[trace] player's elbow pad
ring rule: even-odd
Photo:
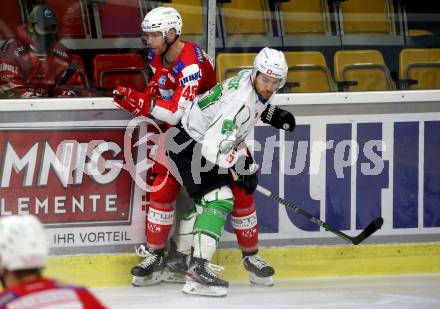
[[[174,115],[170,117],[168,123],[173,126],[174,126],[180,123],[181,119],[181,117],[177,117]]]
[[[165,122],[169,124],[174,126],[180,123],[183,113],[182,111],[178,110],[174,112],[171,110],[164,108],[160,106],[156,105],[153,110],[152,109],[151,115],[157,119]]]

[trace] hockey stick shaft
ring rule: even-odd
[[[355,245],[360,243],[376,231],[381,227],[383,223],[383,219],[380,217],[376,219],[372,222],[356,237],[352,237],[338,230],[330,225],[315,217],[313,215],[278,196],[265,188],[257,184],[257,191],[270,198],[282,204],[291,209],[295,212],[307,218],[312,222],[322,227],[326,230],[331,232],[343,239]]]

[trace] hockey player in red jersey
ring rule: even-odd
[[[244,142],[259,119],[277,128],[291,131],[295,130],[295,118],[291,113],[278,107],[271,105],[277,91],[283,87],[287,79],[288,67],[283,52],[266,47],[260,51],[254,60],[253,68],[240,71],[236,76],[230,78],[203,94],[196,96],[190,107],[186,108],[182,117],[181,125],[170,129],[172,136],[168,144],[169,166],[174,166],[173,173],[181,179],[189,196],[194,200],[196,210],[192,214],[197,217],[194,223],[186,226],[192,228],[191,232],[179,230],[179,234],[189,234],[193,239],[194,249],[191,262],[186,272],[187,278],[183,291],[185,293],[218,297],[227,295],[228,282],[219,278],[217,273],[223,268],[211,263],[212,259],[222,235],[227,215],[232,212],[235,200],[230,185],[231,181],[226,171],[236,175],[236,183],[246,188],[248,193],[253,192],[257,185],[255,174],[257,169],[253,161],[242,149],[246,149]],[[262,272],[263,261],[245,255],[243,262],[250,275]],[[136,104],[137,109],[146,107],[142,104]],[[250,276],[250,280],[261,279],[256,276]],[[190,215],[182,221],[189,221]],[[154,114],[154,106],[150,113]],[[144,110],[141,115],[146,115]],[[243,219],[249,221],[253,219]]]
[[[0,50],[0,91],[2,97],[17,98],[50,97],[54,96],[69,95],[75,96],[74,92],[62,87],[62,84],[76,85],[80,85],[82,81],[80,75],[76,74],[71,63],[71,56],[69,51],[59,41],[57,34],[57,23],[55,12],[45,5],[36,5],[29,15],[29,21],[28,25],[19,26],[17,30],[16,37],[5,42]]]
[[[85,288],[62,284],[56,281],[43,277],[41,272],[46,264],[48,249],[43,227],[36,217],[31,215],[13,215],[0,217],[0,280],[4,290],[0,294],[0,309],[17,308],[26,309],[43,308],[77,308],[94,309],[107,308]]]
[[[179,37],[182,29],[182,20],[180,14],[173,8],[159,7],[149,12],[142,23],[143,39],[150,49],[148,55],[149,63],[153,73],[149,86],[145,93],[140,93],[128,88],[119,86],[116,90],[115,100],[118,105],[136,115],[151,115],[172,125],[179,124],[185,109],[190,106],[195,95],[203,93],[216,85],[215,73],[211,59],[199,46],[193,43],[181,41]],[[164,261],[164,249],[173,223],[174,203],[181,186],[174,177],[168,177],[166,167],[156,162],[153,168],[154,178],[152,188],[163,186],[160,190],[150,193],[150,204],[147,217],[146,247],[142,245],[137,250],[137,254],[145,258],[141,263],[132,269],[133,285],[140,286],[159,283],[162,279],[162,271],[167,263],[168,271],[184,273],[187,267],[186,256],[191,252],[192,232],[195,216],[193,212],[182,219],[184,234],[177,238],[178,252],[170,255],[167,262]],[[273,268],[258,256],[258,228],[253,195],[247,194],[248,186],[256,185],[256,174],[252,181],[239,184],[231,181],[231,187],[234,194],[234,209],[232,213],[232,223],[246,262],[258,264],[258,268],[245,267],[251,271],[259,271],[250,275],[250,280],[256,284],[273,285]]]

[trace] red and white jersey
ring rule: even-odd
[[[107,308],[94,296],[84,287],[69,286],[58,283],[57,281],[41,278],[36,280],[32,281],[12,287],[0,293],[0,309],[78,309],[82,308],[87,309],[103,309]]]
[[[37,46],[28,32],[25,27],[19,27],[16,38],[6,41],[0,51],[0,92],[5,92],[19,98],[42,97],[46,97],[56,95],[56,87],[64,75],[71,62],[71,56],[68,50],[56,40],[45,55],[39,55]],[[67,84],[72,85],[80,85],[82,81],[79,74],[74,74]]]
[[[196,95],[207,91],[216,85],[216,77],[212,60],[197,44],[190,42],[184,42],[184,46],[180,54],[174,62],[168,66],[164,64],[161,56],[154,55],[152,50],[149,51],[148,56],[149,63],[153,73],[152,80],[158,83],[160,97],[156,98],[156,103],[151,113],[155,118],[166,122],[174,126],[179,123],[185,109],[189,106]]]

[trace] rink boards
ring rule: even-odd
[[[440,107],[440,91],[307,95],[279,95],[274,102],[296,114],[297,127],[294,133],[276,130],[266,125],[257,125],[248,142],[260,167],[259,183],[268,189],[349,235],[356,235],[372,220],[381,215],[384,219],[383,228],[367,240],[363,246],[354,247],[275,202],[259,194],[255,194],[261,245],[269,248],[261,251],[279,270],[280,277],[387,273],[440,272]],[[134,245],[144,242],[145,210],[149,199],[143,190],[145,175],[150,167],[143,154],[151,150],[151,140],[137,140],[152,128],[144,122],[132,122],[129,114],[114,108],[110,99],[97,99],[62,99],[1,102],[1,179],[0,216],[15,213],[34,213],[45,223],[52,255],[52,271],[60,276],[72,277],[71,263],[93,275],[98,271],[101,263],[105,263],[109,278],[89,276],[91,285],[124,284],[128,270],[137,260],[131,253]],[[227,265],[227,277],[239,279],[244,275],[239,266],[239,250],[223,250],[216,257],[219,264]],[[220,245],[222,249],[237,248],[229,222]],[[362,262],[363,271],[353,266]],[[188,204],[188,200],[180,200],[179,205]]]

